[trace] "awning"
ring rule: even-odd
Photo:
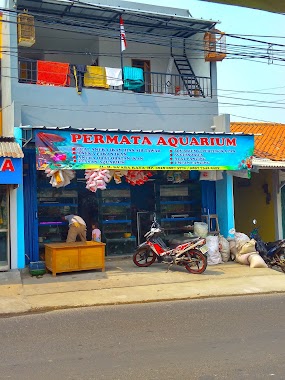
[[[172,130],[155,130],[149,129],[151,130],[135,129],[124,129],[114,128],[110,129],[103,128],[99,128],[87,126],[80,128],[74,128],[70,126],[59,126],[47,127],[42,125],[38,126],[25,125],[18,127],[22,129],[24,138],[30,139],[34,137],[32,133],[40,129],[45,131],[52,130],[62,131],[63,130],[69,131],[94,132],[109,132],[132,133],[157,134],[162,134],[160,133],[171,135],[175,134],[192,135],[199,135],[204,134],[211,135],[215,136],[215,135],[238,136],[242,135],[245,136],[253,136],[256,134],[251,132],[238,131],[226,132],[206,131],[202,131]]]
[[[253,157],[252,162],[253,167],[268,169],[280,169],[285,168],[285,161],[275,161],[268,159],[263,158],[259,158]]]
[[[118,30],[119,17],[122,15],[129,41],[134,34],[137,42],[140,34],[144,42],[148,35],[152,39],[166,37],[171,45],[171,38],[179,38],[186,39],[200,32],[205,32],[211,29],[216,25],[217,21],[192,18],[188,10],[168,7],[166,6],[156,6],[125,1],[116,2],[112,1],[103,1],[90,0],[87,2],[59,0],[17,0],[17,10],[28,9],[31,14],[35,15],[37,21],[57,23],[64,23],[65,28],[69,27],[73,29],[82,26],[91,30],[93,34],[99,33],[107,36],[109,31],[110,37],[114,38],[114,31]]]
[[[0,141],[0,157],[22,158],[24,157],[23,151],[18,143],[11,141],[12,142],[6,141]]]

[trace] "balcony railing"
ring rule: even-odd
[[[197,97],[212,97],[211,78],[191,75],[186,75],[170,74],[158,72],[144,72],[144,84],[139,88],[133,91],[138,93],[159,94],[166,94],[178,96]],[[19,83],[37,84],[38,82],[37,61],[25,59],[19,61]],[[76,86],[74,78],[72,74],[69,74],[68,85],[65,87],[74,87]],[[123,86],[118,87],[109,87],[113,90],[124,90]]]

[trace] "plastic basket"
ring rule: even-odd
[[[42,275],[46,273],[46,269],[45,262],[43,261],[38,261],[36,262],[30,262],[29,267],[29,271],[32,276],[37,276]]]

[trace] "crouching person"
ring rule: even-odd
[[[67,220],[69,224],[69,228],[67,237],[66,242],[75,242],[78,236],[81,241],[86,241],[86,224],[84,220],[79,216],[71,214],[72,215],[62,215],[62,220]]]

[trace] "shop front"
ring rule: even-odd
[[[227,133],[223,134],[209,134],[124,131],[53,129],[33,129],[33,142],[25,152],[25,224],[33,234],[32,240],[27,241],[26,251],[33,260],[38,260],[44,250],[44,245],[51,242],[66,241],[67,226],[61,219],[61,214],[76,214],[81,216],[87,224],[87,239],[91,240],[92,224],[97,223],[102,233],[102,239],[106,244],[107,254],[120,254],[131,253],[143,239],[144,233],[148,230],[154,212],[165,231],[166,239],[170,240],[178,235],[182,236],[191,230],[195,221],[201,221],[201,214],[214,213],[223,207],[223,212],[230,213],[226,206],[230,197],[228,171],[250,168],[250,159],[253,149],[253,136]]]
[[[17,250],[17,243],[18,239],[17,232],[17,226],[19,198],[19,194],[20,190],[18,190],[22,183],[22,160],[23,154],[19,145],[14,140],[1,137],[0,140],[0,271],[6,271],[12,268],[18,267],[18,254],[21,249]]]

